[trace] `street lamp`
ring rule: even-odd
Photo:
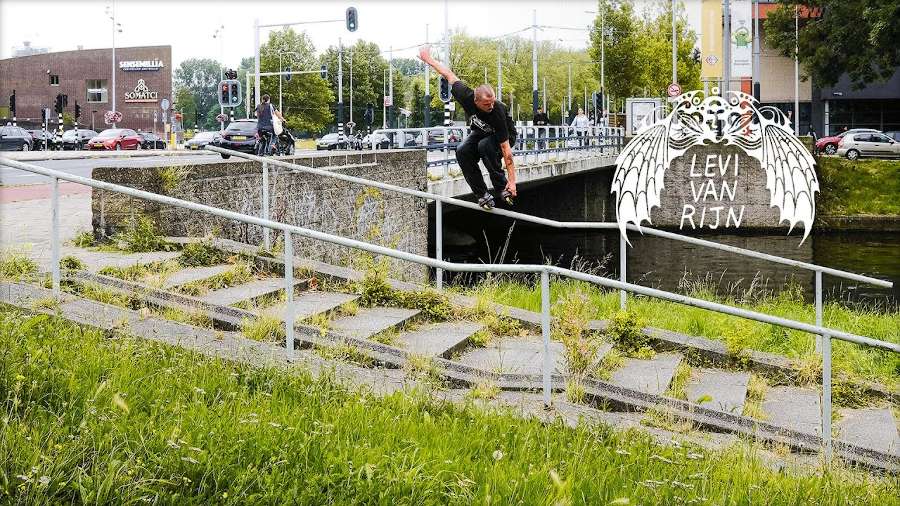
[[[121,24],[116,22],[115,4],[115,0],[113,0],[112,7],[107,6],[105,12],[112,23],[112,77],[111,92],[112,96],[111,101],[111,110],[116,112],[116,67],[115,44],[115,37],[117,32],[122,34]],[[115,128],[117,124],[113,123],[113,127]]]
[[[218,39],[220,43],[220,81],[224,80],[224,52],[223,48],[224,40],[224,26],[223,24],[214,31],[213,37],[214,39]],[[224,115],[224,107],[220,102],[220,115]],[[220,121],[220,130],[224,130],[224,121]]]

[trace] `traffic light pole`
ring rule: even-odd
[[[337,115],[338,137],[338,144],[343,145],[345,141],[344,124],[343,84],[342,61],[343,56],[342,43],[339,37],[338,60],[338,106]]]
[[[533,44],[532,58],[533,76],[532,83],[533,87],[532,108],[532,118],[537,115],[538,103],[538,72],[537,49],[537,27],[536,8],[533,12],[532,40]]]
[[[424,127],[431,127],[431,110],[430,105],[431,101],[430,88],[430,66],[425,64],[425,81],[424,114]],[[429,25],[426,24],[425,34],[426,34],[425,40],[427,46],[429,43]]]

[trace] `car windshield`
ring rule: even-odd
[[[72,130],[64,132],[62,138],[66,140],[73,139],[77,138],[77,133],[75,130]]]
[[[249,130],[254,130],[257,125],[253,122],[248,122],[234,122],[228,125],[225,132],[245,132]]]
[[[101,132],[96,136],[99,138],[115,138],[125,133],[125,130],[121,129],[108,129]]]

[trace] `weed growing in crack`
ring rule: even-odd
[[[272,314],[263,313],[254,319],[243,319],[241,323],[241,334],[248,339],[264,342],[284,342],[286,336],[285,329],[284,320]]]
[[[7,280],[18,281],[24,280],[32,277],[38,272],[38,266],[34,261],[25,256],[22,252],[14,250],[4,250],[0,255],[0,278]]]
[[[376,362],[375,360],[348,343],[341,343],[331,346],[317,346],[314,351],[323,358],[327,360],[338,360],[359,365],[363,367],[371,368],[375,366]]]
[[[615,344],[618,349],[627,355],[631,355],[639,353],[644,348],[649,348],[649,338],[643,333],[644,322],[632,311],[617,311],[611,319],[605,333]]]

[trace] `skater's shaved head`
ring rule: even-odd
[[[477,107],[486,112],[492,111],[494,105],[495,97],[493,88],[487,84],[481,84],[474,91],[474,100]]]

